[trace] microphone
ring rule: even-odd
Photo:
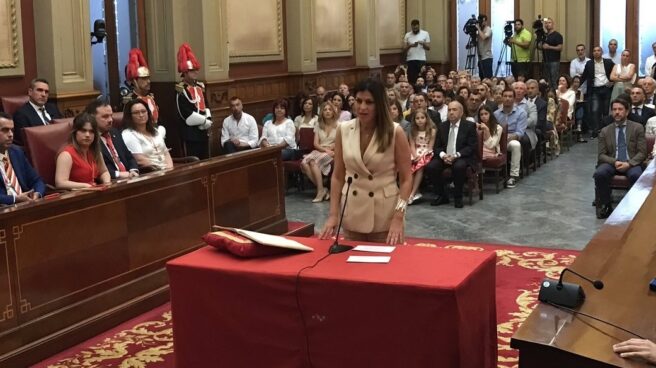
[[[349,194],[351,183],[352,185],[353,178],[349,176],[347,179],[347,189],[345,199],[342,207],[340,219],[337,231],[335,240],[333,244],[329,249],[329,254],[335,254],[344,252],[352,249],[354,246],[342,245],[339,244],[339,237],[342,225],[343,218]]]
[[[558,281],[552,279],[546,278],[543,280],[540,288],[538,299],[543,302],[550,304],[554,304],[570,308],[576,308],[581,305],[585,298],[585,294],[582,287],[578,284],[563,282],[562,280],[565,272],[570,272],[589,282],[598,290],[603,289],[604,285],[601,280],[592,280],[566,267],[561,273]]]
[[[562,279],[566,271],[572,273],[589,282],[598,290],[600,290],[604,288],[604,283],[600,280],[592,280],[568,268],[564,268],[561,273],[557,286],[558,290],[562,289],[563,285]]]

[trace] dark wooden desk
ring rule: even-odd
[[[200,237],[215,224],[246,228],[273,233],[284,233],[287,228],[283,187],[284,181],[279,147],[245,152],[187,165],[168,172],[148,174],[127,182],[114,184],[101,192],[70,192],[54,200],[46,200],[31,204],[0,209],[0,366],[21,367],[42,359],[154,307],[168,300],[168,281],[164,267],[166,261],[204,245]]]
[[[656,276],[656,193],[652,189],[656,183],[656,167],[652,161],[637,183],[626,195],[611,216],[578,257],[571,268],[593,279],[603,280],[605,284],[604,290],[596,290],[588,283],[569,274],[565,279],[582,285],[586,292],[586,300],[579,310],[614,323],[652,340],[656,340],[656,293],[649,291],[648,282]],[[520,367],[642,367],[646,365],[622,359],[612,351],[612,344],[634,337],[628,333],[582,316],[575,316],[551,306],[539,304],[511,339],[511,347],[519,349]]]

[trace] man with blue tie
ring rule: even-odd
[[[625,175],[629,179],[631,187],[636,182],[642,173],[642,165],[647,156],[647,151],[644,127],[640,124],[626,119],[629,113],[629,102],[624,99],[618,98],[613,101],[611,106],[614,123],[609,124],[600,131],[598,145],[598,165],[594,175],[595,184],[597,195],[598,219],[608,218],[612,211],[611,200],[611,180],[616,175]]]
[[[43,125],[48,125],[52,119],[57,119],[62,117],[56,106],[52,103],[48,103],[49,95],[49,85],[46,79],[36,78],[31,81],[28,91],[29,101],[14,113],[13,120],[15,124],[15,129],[16,133],[14,139],[16,144],[22,145],[22,128]]]
[[[10,117],[5,113],[0,112],[0,175],[2,178],[2,183],[0,186],[0,204],[5,205],[10,205],[23,202],[30,202],[42,197],[45,192],[45,185],[43,181],[31,166],[21,148],[16,146],[12,145],[14,134],[14,124]]]

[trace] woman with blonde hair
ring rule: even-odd
[[[330,195],[323,184],[323,176],[328,176],[330,172],[333,161],[336,132],[337,130],[337,116],[333,105],[329,102],[325,102],[321,104],[318,122],[314,129],[314,150],[304,157],[301,163],[301,170],[317,188],[317,192],[315,198],[311,201],[315,203],[330,199]]]

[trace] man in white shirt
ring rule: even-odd
[[[590,58],[587,57],[585,53],[586,51],[585,45],[579,43],[576,47],[577,57],[570,62],[570,77],[573,78],[576,76],[580,77],[583,73],[585,65]],[[584,94],[587,92],[587,83],[583,80],[580,89],[581,93]]]
[[[426,62],[426,51],[430,50],[430,35],[425,31],[420,29],[419,20],[415,19],[411,23],[412,32],[407,32],[404,37],[404,49],[403,51],[407,53],[406,59],[408,67],[408,82],[414,85],[422,67]]]
[[[652,69],[656,61],[656,42],[652,44],[652,49],[654,53],[654,55],[650,55],[646,60],[645,62],[644,73],[645,76],[653,76],[653,71]]]
[[[618,46],[618,42],[616,39],[612,39],[609,41],[608,48],[608,53],[602,55],[603,58],[610,59],[616,64],[620,64],[621,62],[621,52],[617,53]]]
[[[240,98],[235,96],[230,99],[230,106],[232,114],[225,118],[223,122],[221,138],[221,145],[225,153],[232,153],[257,147],[258,139],[258,131],[255,119],[250,115],[243,112],[243,106]]]

